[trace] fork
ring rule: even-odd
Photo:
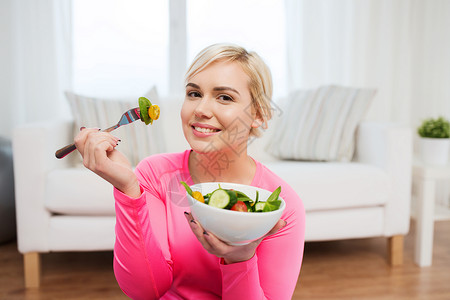
[[[138,108],[132,108],[124,113],[121,117],[118,123],[102,131],[105,132],[110,132],[120,127],[121,126],[129,124],[135,121],[140,119],[140,109]],[[76,148],[75,144],[73,143],[71,144],[66,146],[56,151],[55,156],[59,159],[63,158],[64,157],[75,150]]]

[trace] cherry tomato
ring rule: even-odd
[[[148,113],[151,119],[153,120],[157,120],[159,118],[160,114],[160,109],[158,105],[151,105],[148,110]]]
[[[249,211],[248,210],[246,204],[242,201],[237,201],[236,204],[233,205],[230,210],[245,212]]]

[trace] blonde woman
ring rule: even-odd
[[[186,95],[181,112],[183,132],[191,148],[181,153],[159,154],[148,157],[139,164],[134,172],[127,160],[116,148],[118,138],[94,129],[83,129],[75,139],[77,148],[83,157],[84,165],[111,183],[114,187],[117,220],[114,253],[114,269],[117,281],[125,294],[134,299],[291,299],[299,274],[303,255],[305,218],[303,205],[298,195],[279,177],[247,154],[247,141],[251,136],[259,134],[260,127],[266,127],[271,116],[270,101],[272,94],[272,84],[270,70],[257,54],[235,45],[215,44],[200,52],[188,70],[185,80]],[[216,181],[246,184],[272,191],[282,185],[281,197],[286,200],[286,208],[280,220],[265,237],[243,246],[232,246],[223,242],[211,233],[205,231],[187,210],[186,198],[180,190],[180,180],[191,184]]]

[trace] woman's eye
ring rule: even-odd
[[[201,94],[199,92],[195,91],[190,91],[192,92],[188,92],[187,95],[189,97],[195,98],[197,97],[201,97]]]
[[[227,95],[220,95],[218,98],[221,100],[228,102],[229,101],[233,101],[233,98]]]

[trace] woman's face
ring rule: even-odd
[[[188,80],[185,99],[181,112],[183,131],[188,142],[194,151],[198,153],[211,153],[217,151],[225,151],[232,150],[235,154],[239,154],[246,149],[251,127],[258,127],[261,123],[254,110],[249,89],[249,78],[237,62],[219,62],[212,64]]]

